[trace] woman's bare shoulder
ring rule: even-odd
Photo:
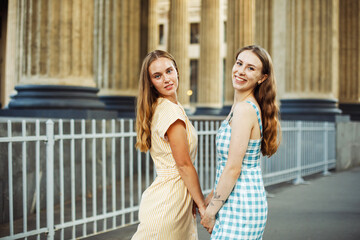
[[[234,113],[234,118],[235,116],[235,115],[244,117],[246,116],[250,116],[254,113],[253,112],[256,114],[253,107],[249,104],[246,102],[242,101],[235,104],[233,111]]]

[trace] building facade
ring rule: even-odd
[[[258,44],[267,49],[272,57],[278,86],[278,96],[282,119],[320,120],[334,120],[336,115],[345,114],[356,120],[360,120],[360,76],[358,71],[360,62],[360,4],[358,0],[309,0],[303,1],[285,0],[96,0],[58,1],[38,0],[10,0],[2,2],[0,9],[1,18],[0,55],[1,107],[3,116],[45,116],[52,110],[56,117],[61,117],[70,109],[79,109],[88,113],[80,116],[104,116],[116,110],[118,117],[133,117],[141,62],[147,52],[156,49],[168,50],[178,62],[180,74],[179,99],[191,115],[226,115],[233,100],[233,92],[230,73],[235,57],[236,50],[245,45]]]

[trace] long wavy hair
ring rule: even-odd
[[[256,85],[254,92],[254,96],[260,107],[261,111],[263,130],[263,136],[261,146],[261,151],[264,156],[270,156],[274,154],[277,150],[280,143],[281,135],[280,125],[279,118],[279,108],[277,104],[276,97],[276,82],[271,58],[267,51],[261,47],[256,45],[251,45],[239,49],[236,55],[236,59],[241,52],[249,50],[255,54],[261,61],[263,66],[262,69],[262,74],[266,74],[268,75],[267,79],[260,84]]]
[[[137,108],[136,127],[137,137],[136,148],[143,152],[148,151],[151,147],[151,123],[152,119],[156,106],[159,95],[158,91],[152,85],[150,76],[149,71],[149,67],[152,62],[160,58],[166,58],[172,61],[174,65],[179,77],[179,73],[178,68],[176,62],[174,58],[170,53],[160,50],[154,50],[146,55],[143,61],[140,74],[139,80],[139,84],[137,100]]]

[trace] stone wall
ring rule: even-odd
[[[336,160],[337,158],[336,165],[336,170],[340,171],[342,170],[346,170],[352,167],[360,165],[360,122],[338,121],[336,127],[337,141],[336,146],[337,144],[336,155],[337,153]]]

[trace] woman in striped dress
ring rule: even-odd
[[[200,187],[197,173],[193,165],[197,152],[197,134],[180,103],[177,101],[178,71],[174,58],[167,52],[156,50],[147,55],[143,62],[140,76],[136,123],[137,139],[136,147],[144,152],[149,150],[157,171],[157,177],[149,188],[145,190],[142,196],[139,212],[140,223],[136,232],[132,239],[137,240],[151,239],[182,240],[193,240],[198,239],[195,214],[193,216],[193,201],[197,205],[201,214],[205,212],[205,204],[203,195]]]
[[[270,156],[275,153],[279,145],[278,134],[280,128],[278,118],[278,107],[276,103],[276,89],[274,73],[270,56],[264,49],[258,46],[248,46],[239,50],[236,56],[236,61],[232,70],[232,83],[235,90],[234,97],[234,102],[228,116],[223,122],[216,135],[217,159],[217,170],[214,191],[206,198],[206,203],[209,203],[201,222],[211,235],[211,239],[229,240],[234,239],[240,240],[262,239],[267,217],[267,201],[260,166],[260,152],[264,155]]]

